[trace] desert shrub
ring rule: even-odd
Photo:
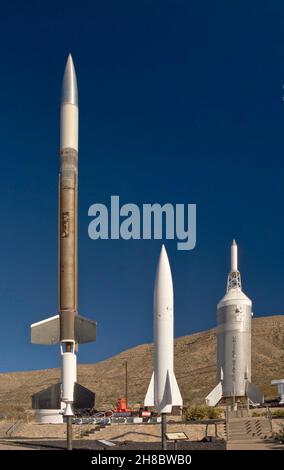
[[[279,418],[283,417],[284,419],[284,407],[283,409],[279,409],[274,411],[272,408],[271,413],[272,417],[279,417]]]
[[[209,408],[207,415],[209,419],[218,419],[222,418],[223,411],[221,410],[223,409],[210,407]]]
[[[28,418],[25,408],[19,405],[6,405],[8,404],[0,406],[0,414],[2,418],[3,419],[12,420],[17,420],[22,419],[27,420]]]
[[[262,417],[267,416],[267,412],[265,411],[253,411],[252,413],[252,417]]]
[[[214,419],[218,419],[220,418],[222,414],[222,410],[217,408],[213,408],[208,406],[202,405],[196,405],[194,406],[188,407],[186,410],[186,420],[190,421],[193,420]]]
[[[282,423],[282,429],[274,436],[277,441],[282,444],[284,443],[284,426]]]
[[[280,418],[284,418],[284,408],[280,409],[276,409],[270,408],[270,413],[272,417]],[[253,417],[266,417],[267,415],[267,411],[253,411],[252,414]]]
[[[186,419],[189,420],[198,420],[205,419],[207,416],[207,410],[205,406],[197,405],[196,406],[188,407],[186,411]]]

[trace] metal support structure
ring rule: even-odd
[[[125,396],[126,408],[128,408],[128,366],[127,359],[124,363],[125,367]]]
[[[242,290],[241,277],[241,276],[239,271],[231,271],[228,276],[227,283],[227,292],[232,289],[238,289]]]
[[[73,449],[72,442],[72,416],[67,416],[67,450],[71,450]]]
[[[165,413],[161,413],[161,436],[162,446],[162,450],[167,450],[167,441],[166,437],[167,429],[167,414]]]
[[[267,417],[269,421],[270,427],[270,431],[272,435],[273,432],[272,417],[271,411],[268,405],[266,406],[267,412]]]
[[[227,442],[229,439],[229,407],[227,404],[226,409],[226,434]]]
[[[249,374],[245,373],[245,402],[248,415],[249,417],[249,404],[248,387],[248,375]]]

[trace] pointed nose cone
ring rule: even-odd
[[[157,268],[156,277],[155,288],[156,294],[163,294],[163,296],[168,296],[172,298],[173,294],[173,290],[172,277],[170,265],[166,250],[164,244],[161,249],[160,255]]]
[[[67,103],[72,104],[78,106],[78,96],[77,81],[75,69],[73,61],[71,54],[69,54],[66,65],[63,79],[62,88],[61,104]]]
[[[163,269],[167,269],[170,273],[171,272],[170,267],[168,256],[165,247],[163,243],[160,253],[160,255],[158,265],[158,267],[163,267]]]
[[[165,272],[169,275],[171,276],[171,272],[170,265],[167,253],[164,245],[162,245],[158,265],[158,270],[161,270]]]
[[[235,240],[232,241],[231,250],[231,271],[238,271],[238,250],[237,245]]]

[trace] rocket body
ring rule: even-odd
[[[247,380],[251,381],[251,320],[252,314],[251,310],[252,304],[250,300],[238,289],[231,289],[221,301],[218,305],[217,310],[217,382],[221,381],[221,375],[223,372],[223,396],[227,397],[234,396],[246,396],[246,386]]]
[[[77,299],[77,240],[78,236],[77,221],[78,177],[78,106],[77,82],[75,71],[71,56],[69,54],[63,79],[61,109],[60,130],[60,164],[59,187],[59,301],[60,323],[60,341],[75,341],[74,318],[78,311]]]
[[[46,390],[39,392],[33,396],[33,408],[61,408],[60,401],[65,404],[65,415],[70,416],[73,412],[71,406],[76,400],[76,395],[81,408],[92,408],[94,404],[94,394],[77,383],[77,362],[76,351],[78,343],[96,341],[96,322],[86,319],[78,314],[78,296],[77,292],[78,278],[77,270],[78,250],[78,231],[77,227],[78,213],[78,121],[79,114],[78,107],[78,95],[76,73],[71,55],[69,54],[63,77],[60,119],[60,157],[58,227],[58,315],[31,325],[31,342],[38,344],[51,344],[60,343],[61,359],[61,376],[60,399],[58,397],[58,385],[53,386]]]
[[[170,266],[164,245],[161,251],[156,274],[156,278],[154,292],[153,314],[154,318],[154,370],[145,400],[145,406],[154,406],[156,410],[161,413],[171,413],[173,406],[182,406],[182,399],[174,372],[174,319],[173,296],[173,287]]]
[[[228,276],[227,287],[227,291],[225,295],[217,305],[217,385],[213,390],[206,398],[207,403],[211,406],[215,406],[221,399],[240,398],[245,397],[255,403],[262,403],[263,399],[263,395],[251,382],[251,333],[252,303],[242,290],[240,271],[238,271],[238,253],[236,243],[234,239],[231,248],[231,270]]]
[[[154,293],[154,376],[154,380],[156,384],[155,389],[155,404],[157,408],[163,402],[164,392],[167,386],[168,375],[173,375],[173,367],[174,345],[173,341],[174,331],[173,304],[173,290],[172,279],[168,260],[165,249],[162,249],[158,265]],[[170,405],[165,406],[170,410],[164,412],[171,412]]]

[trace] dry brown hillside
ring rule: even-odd
[[[109,359],[95,364],[79,365],[78,382],[96,392],[97,400],[97,408],[104,409],[112,406],[116,398],[124,394],[124,374],[123,361],[128,360],[129,382],[129,400],[131,404],[142,403],[148,386],[152,371],[152,345],[145,344],[125,351]],[[175,342],[175,372],[184,400],[185,405],[192,403],[203,402],[205,397],[215,384],[216,358],[216,338],[215,329],[178,338]],[[252,350],[252,381],[261,388],[266,396],[275,396],[275,387],[271,387],[270,383],[272,379],[284,378],[284,316],[272,316],[253,319]],[[1,412],[10,408],[12,403],[27,409],[31,406],[31,394],[59,381],[59,369],[48,369],[39,371],[6,373],[0,374],[0,408]]]

